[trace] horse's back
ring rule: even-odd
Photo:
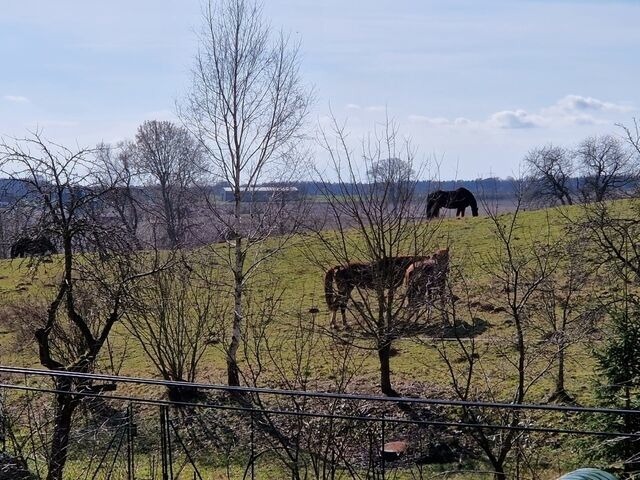
[[[425,259],[419,260],[410,265],[406,270],[404,278],[405,280],[405,285],[408,285],[419,277],[423,277],[426,273],[427,275],[436,268],[437,264],[436,260],[432,258]]]

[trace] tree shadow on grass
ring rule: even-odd
[[[471,339],[479,336],[486,332],[492,325],[486,320],[478,317],[474,317],[471,323],[464,321],[458,321],[454,323],[444,324],[440,322],[422,323],[418,321],[414,321],[404,322],[397,325],[398,337],[404,338],[418,336],[424,336],[442,339],[449,339],[453,340],[464,339]]]

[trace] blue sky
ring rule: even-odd
[[[640,1],[453,0],[443,1],[268,0],[263,7],[275,28],[282,28],[302,43],[302,76],[317,92],[309,127],[326,124],[329,107],[340,120],[347,120],[352,139],[364,134],[388,114],[400,124],[401,133],[413,139],[420,160],[439,159],[439,173],[432,162],[430,173],[446,178],[474,178],[478,176],[518,174],[519,162],[531,147],[549,142],[572,146],[588,135],[617,132],[616,123],[629,123],[640,114],[640,27]],[[197,45],[195,33],[200,23],[200,1],[147,0],[98,2],[75,0],[26,0],[4,3],[0,18],[0,135],[23,136],[28,129],[41,128],[47,137],[65,144],[92,145],[100,141],[112,142],[133,136],[138,125],[146,119],[175,119],[175,102],[186,90]]]

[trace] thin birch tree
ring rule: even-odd
[[[250,0],[228,0],[220,2],[206,2],[203,8],[199,47],[193,71],[193,81],[189,93],[180,108],[180,113],[186,125],[200,141],[208,156],[211,173],[226,183],[231,192],[232,201],[223,203],[211,195],[207,206],[228,242],[211,250],[212,256],[226,267],[232,278],[230,286],[234,302],[231,337],[226,349],[228,385],[240,385],[240,373],[237,359],[244,327],[244,298],[251,278],[265,259],[277,253],[289,237],[279,237],[269,249],[263,248],[265,239],[274,233],[295,232],[297,209],[288,208],[287,203],[276,197],[259,205],[251,201],[257,185],[274,182],[281,184],[297,179],[300,173],[301,157],[298,149],[312,96],[299,75],[299,47],[283,32],[275,33],[265,19],[259,5]]]

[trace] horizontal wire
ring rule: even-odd
[[[610,408],[555,405],[458,400],[379,396],[371,395],[322,392],[315,392],[296,390],[286,390],[257,387],[246,387],[179,381],[174,381],[102,374],[92,374],[53,370],[47,370],[19,367],[0,366],[0,372],[14,374],[85,379],[123,383],[161,386],[166,387],[179,387],[197,390],[212,390],[230,392],[250,393],[332,399],[360,401],[373,401],[391,403],[426,404],[440,406],[469,407],[522,410],[534,410],[576,413],[594,413],[620,415],[640,415],[640,410]]]
[[[640,438],[640,433],[628,433],[591,430],[563,429],[547,427],[537,427],[512,425],[483,424],[460,422],[451,422],[428,420],[416,420],[393,417],[377,417],[323,413],[303,411],[280,410],[264,408],[253,408],[216,404],[204,402],[193,402],[175,401],[86,392],[72,392],[61,390],[0,383],[0,387],[14,390],[56,394],[71,395],[86,397],[125,401],[156,406],[175,406],[222,410],[250,413],[264,413],[285,416],[289,416],[359,421],[373,423],[391,423],[461,428],[468,429],[497,430],[513,430],[523,432],[550,433],[574,435],[625,438]]]

